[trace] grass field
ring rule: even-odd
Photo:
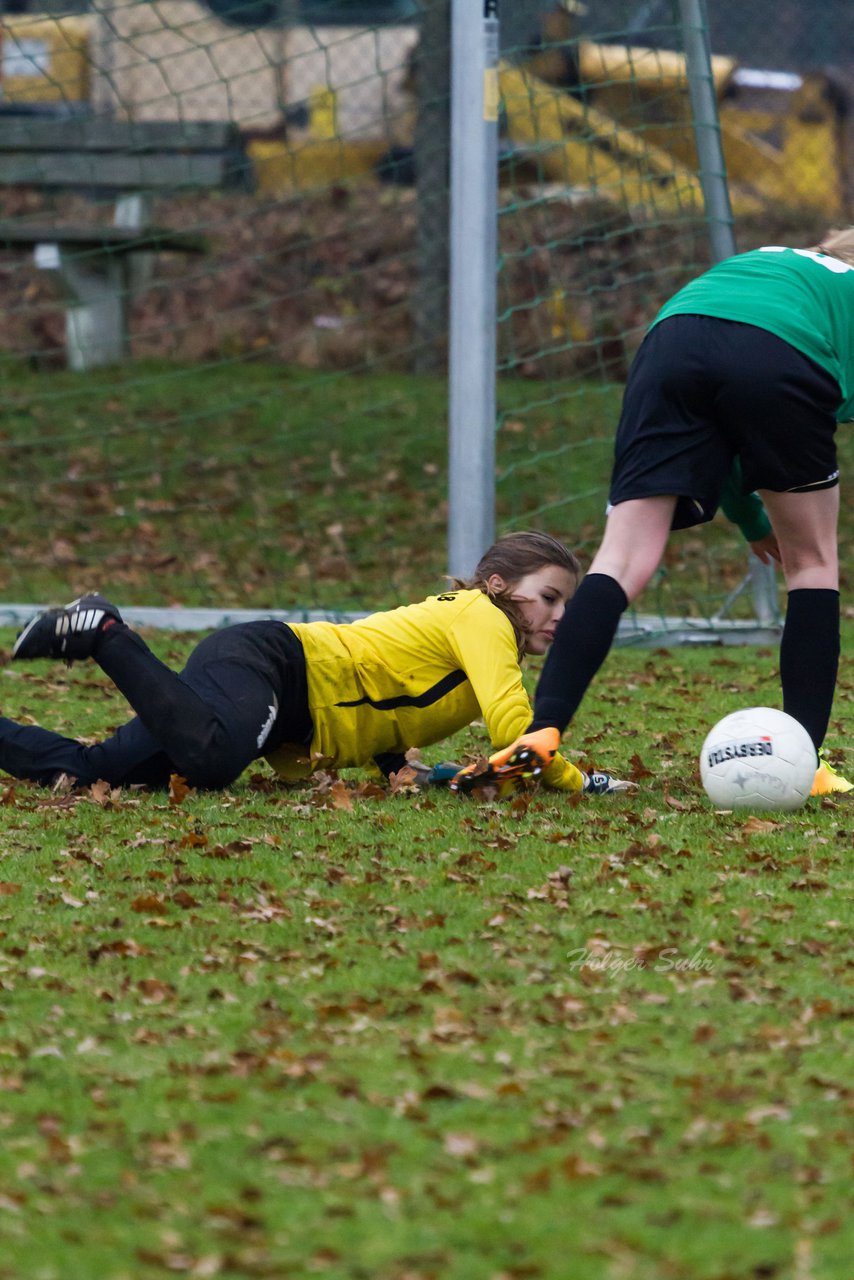
[[[787,816],[715,814],[700,791],[695,760],[706,726],[737,706],[778,701],[776,655],[770,648],[615,651],[568,735],[571,756],[639,779],[637,796],[579,802],[542,793],[505,805],[383,789],[356,773],[284,790],[259,769],[223,795],[48,791],[0,779],[0,1280],[161,1280],[163,1276],[383,1280],[847,1280],[851,1273],[851,877],[854,806],[825,799]],[[299,486],[299,472],[274,474],[259,417],[239,447],[258,451],[258,490],[198,533],[190,511],[175,524],[156,511],[110,516],[107,470],[70,542],[76,561],[43,552],[35,520],[22,531],[26,473],[39,494],[52,492],[45,446],[4,490],[4,521],[18,558],[6,565],[5,598],[64,598],[99,564],[110,589],[144,604],[179,595],[209,604],[218,573],[228,601],[281,603],[282,578],[301,600],[287,564],[310,566],[301,579],[329,601],[350,581],[354,600],[433,588],[442,567],[435,500],[440,440],[423,441],[414,472],[402,427],[380,440],[373,462],[353,456],[354,477]],[[99,735],[126,718],[126,707],[93,667],[44,664],[0,669],[2,713],[78,735]],[[351,574],[318,575],[314,549],[284,552],[267,578],[252,576],[289,536],[285,508],[271,505],[277,485],[307,531],[340,523]],[[828,745],[838,763],[854,768],[854,620],[849,602],[842,671]],[[429,757],[482,753],[484,732],[475,725]],[[175,439],[174,494],[205,491]],[[309,479],[332,440],[312,440],[306,419],[299,456]],[[171,574],[138,530],[148,520],[157,539],[174,538]],[[178,664],[192,640],[152,636],[160,655]],[[526,419],[504,457],[525,461],[533,419]],[[61,395],[42,425],[48,435],[75,406]],[[374,462],[380,457],[406,479],[398,494]],[[191,552],[212,556],[207,568],[183,573]],[[537,495],[519,480],[518,503],[531,511]],[[123,447],[115,463],[119,486],[130,463]],[[58,496],[87,491],[78,474]],[[399,540],[416,523],[418,544]],[[260,404],[271,384],[258,373]]]
[[[19,364],[1,366],[0,511],[6,536],[0,574],[0,600],[59,603],[97,585],[121,603],[351,609],[398,603],[441,585],[446,565],[446,401],[442,382],[398,376],[316,375],[260,364],[234,362],[207,368],[139,364],[88,375],[35,373]],[[601,530],[620,387],[536,382],[519,379],[501,382],[497,446],[499,527],[544,527],[584,553],[592,551]],[[674,539],[664,569],[646,595],[645,609],[675,614],[712,611],[744,573],[744,547],[722,519],[709,530]],[[844,460],[854,458],[854,431],[840,432]],[[847,512],[843,535],[854,538],[854,517]]]

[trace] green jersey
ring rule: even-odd
[[[751,324],[775,334],[825,369],[840,386],[842,401],[836,413],[837,422],[854,419],[854,269],[834,257],[811,250],[768,246],[723,260],[675,294],[660,311],[653,324],[675,314],[699,314]]]

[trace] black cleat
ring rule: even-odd
[[[13,647],[11,656],[13,660],[28,660],[45,658],[62,659],[71,662],[92,657],[103,625],[108,618],[121,623],[121,616],[116,606],[98,594],[82,596],[63,608],[49,610],[32,619],[19,634]]]
[[[600,772],[581,773],[584,779],[583,794],[588,795],[609,795],[638,790],[637,786],[634,782],[617,779],[606,773]]]

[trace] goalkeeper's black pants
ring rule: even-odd
[[[34,725],[23,725],[0,716],[0,768],[13,776],[50,784],[63,773],[86,785],[100,779],[116,786],[140,784],[156,788],[167,787],[171,773],[179,774],[193,786],[212,790],[229,786],[253,760],[287,742],[308,746],[312,737],[304,653],[296,634],[280,622],[264,621],[229,626],[208,636],[193,650],[182,672],[174,672],[153,654],[141,637],[121,622],[107,627],[99,638],[95,658],[138,714],[104,741],[90,746]]]

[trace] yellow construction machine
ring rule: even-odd
[[[652,213],[701,205],[684,56],[670,51],[575,38],[573,22],[584,7],[575,0],[560,0],[544,18],[534,46],[499,68],[505,181],[522,175]],[[732,57],[714,56],[712,66],[725,157],[734,211],[797,210],[822,214],[829,222],[850,216],[848,154],[852,150],[846,115],[847,93],[832,75],[820,72],[794,73],[743,68]],[[0,26],[0,112],[35,109],[85,111],[91,94],[91,18],[4,17]],[[379,173],[391,142],[395,153],[411,150],[411,137],[402,136],[404,124],[411,133],[414,111],[400,110],[395,136],[349,137],[335,110],[339,86],[331,82],[318,88],[308,106],[309,127],[302,136],[250,143],[260,191],[303,189]],[[397,89],[412,105],[415,86],[410,68]],[[411,181],[412,163],[396,166],[397,180]],[[400,34],[411,44],[412,31]]]
[[[542,43],[516,66],[503,65],[500,74],[508,140],[545,178],[652,209],[663,204],[697,197],[696,160],[684,56],[671,51],[568,39]],[[769,208],[822,212],[829,221],[847,217],[848,185],[847,91],[833,75],[821,72],[795,73],[742,68],[732,57],[714,56],[711,67],[718,101],[722,142],[734,208],[740,213]],[[552,15],[560,24],[562,10]]]

